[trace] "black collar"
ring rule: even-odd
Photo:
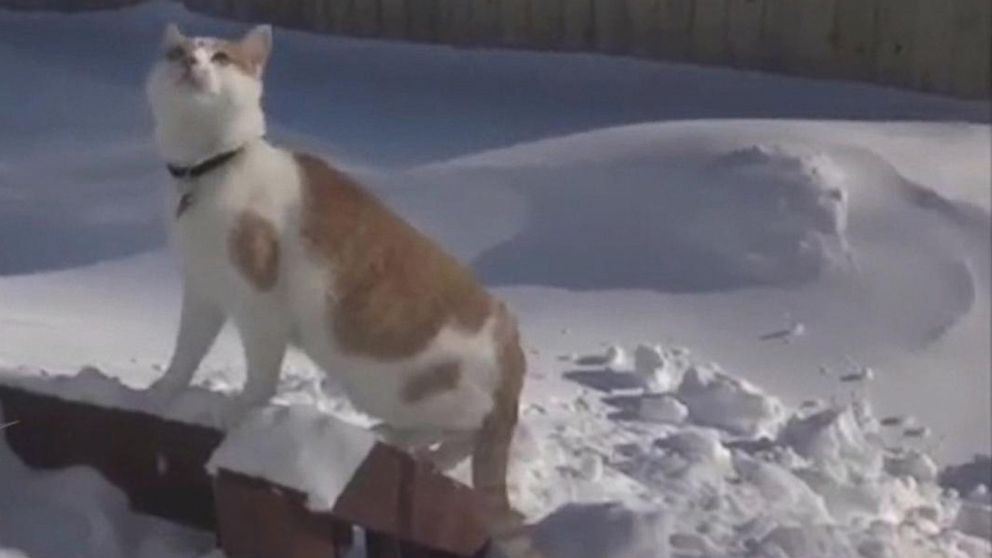
[[[189,180],[196,179],[205,174],[225,164],[244,150],[243,146],[230,151],[223,152],[194,165],[190,166],[178,166],[167,163],[167,168],[170,175],[179,180]]]

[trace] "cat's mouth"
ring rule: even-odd
[[[175,82],[177,86],[194,90],[196,92],[205,92],[207,89],[207,81],[206,76],[193,72],[187,70],[181,73],[178,77]]]

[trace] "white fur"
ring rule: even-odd
[[[166,161],[173,164],[192,165],[221,152],[236,148],[248,138],[261,137],[266,131],[264,115],[261,106],[262,84],[258,76],[249,76],[232,65],[223,66],[212,62],[211,58],[216,49],[214,39],[195,37],[192,55],[197,62],[191,70],[201,85],[198,89],[181,81],[185,70],[180,65],[163,59],[155,64],[147,81],[146,89],[155,121],[155,137],[161,154]],[[164,40],[164,45],[167,49],[182,38],[171,25]]]
[[[469,333],[448,325],[422,352],[407,359],[384,362],[344,353],[335,343],[328,323],[334,272],[327,262],[313,256],[300,238],[302,187],[300,169],[291,154],[268,144],[261,136],[264,131],[260,81],[231,69],[217,69],[201,92],[175,82],[165,61],[154,68],[148,82],[148,94],[156,121],[156,136],[164,159],[171,163],[193,163],[242,145],[245,150],[225,165],[193,182],[177,182],[177,190],[193,192],[193,204],[178,218],[172,218],[172,236],[180,257],[185,285],[181,320],[175,352],[165,375],[153,386],[169,396],[186,386],[226,320],[232,320],[243,338],[247,367],[246,382],[237,413],[267,401],[274,393],[286,347],[296,344],[327,372],[335,374],[355,405],[400,431],[461,432],[476,430],[493,406],[492,396],[499,382],[492,318],[479,332]],[[262,293],[241,275],[230,260],[227,242],[236,219],[248,209],[272,223],[278,233],[280,254],[277,285],[271,290]],[[456,389],[409,405],[400,395],[406,382],[431,366],[453,361],[460,363],[461,379]],[[178,203],[178,192],[171,202]]]

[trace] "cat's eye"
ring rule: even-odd
[[[211,58],[213,62],[223,65],[229,64],[231,60],[229,55],[223,51],[215,52]]]
[[[165,55],[166,59],[170,61],[175,62],[180,61],[185,55],[185,51],[180,47],[175,47],[168,50]]]

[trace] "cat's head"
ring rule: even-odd
[[[257,26],[236,41],[207,37],[186,37],[175,24],[168,24],[163,37],[160,54],[151,71],[147,84],[147,93],[156,123],[156,132],[161,147],[175,157],[186,158],[185,150],[194,158],[197,150],[236,147],[236,143],[247,140],[249,136],[264,133],[264,119],[261,108],[263,85],[262,77],[272,44],[271,27]]]

